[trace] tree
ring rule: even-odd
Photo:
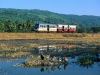
[[[27,32],[31,32],[34,24],[32,24],[34,23],[30,20],[27,21],[27,27],[26,25],[27,29],[26,27],[27,31]]]
[[[86,27],[82,26],[83,25],[78,25],[77,28],[77,32],[80,33],[85,33],[86,31]]]
[[[91,31],[92,29],[94,33],[99,33],[100,31],[100,27],[91,27]]]
[[[4,22],[2,21],[0,21],[0,32],[4,32],[5,28]]]

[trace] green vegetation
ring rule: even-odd
[[[94,32],[92,27],[99,27],[99,30],[97,31],[96,30],[95,32],[99,32],[100,32],[100,21],[100,16],[93,16],[81,15],[83,16],[75,15],[68,15],[55,13],[47,11],[40,10],[34,9],[35,10],[19,9],[12,9],[0,8],[0,32],[32,32],[33,30],[34,24],[37,23],[47,23],[62,24],[76,24],[77,26],[77,32],[81,32],[79,33],[86,32]]]
[[[78,60],[78,64],[81,66],[86,67],[89,68],[87,67],[92,67],[94,63],[94,58],[90,56],[84,56],[86,57],[82,56],[84,57],[79,57]]]

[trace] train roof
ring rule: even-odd
[[[39,25],[58,25],[56,24],[44,24],[40,23]]]
[[[76,26],[78,25],[73,24],[69,24],[69,25]]]
[[[78,25],[72,24],[47,24],[43,23],[45,24],[41,23],[36,23],[39,25],[57,25],[55,26],[60,25],[65,25],[63,26],[67,25],[76,26]]]
[[[72,26],[78,26],[76,25],[72,24],[74,25],[70,24],[58,24],[56,25],[63,26],[69,26],[67,25]]]

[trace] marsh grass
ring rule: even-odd
[[[18,45],[8,44],[2,44],[1,42],[0,47],[0,51],[4,50],[7,51],[26,51],[31,50],[36,46],[38,45],[36,44],[27,44],[29,43],[21,45],[16,46]]]
[[[24,39],[26,40],[31,39],[36,39],[40,40],[38,39],[52,40],[57,40],[55,41],[61,40],[67,42],[78,42],[92,44],[100,44],[100,34],[98,33],[94,34],[84,33],[0,33],[0,40],[9,40]],[[26,48],[27,46],[31,48],[32,47],[36,45],[34,44],[30,44],[26,43],[28,44],[23,47],[19,46],[18,47],[12,46],[11,46],[13,51],[13,49],[16,50],[19,48],[20,49],[24,48],[22,49],[28,49]],[[7,47],[10,45],[5,45],[1,43],[0,44],[0,49],[6,48],[4,49],[6,50],[10,49]]]

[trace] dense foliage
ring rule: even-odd
[[[35,10],[19,9],[12,9],[0,8],[0,32],[32,32],[33,30],[34,24],[37,23],[48,23],[63,24],[77,24],[77,31],[80,32],[93,32],[92,28],[90,27],[100,27],[100,16],[90,16],[82,15],[84,16],[74,15],[68,15],[55,13],[47,11],[40,10],[34,9]]]

